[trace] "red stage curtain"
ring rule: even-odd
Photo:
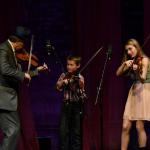
[[[27,85],[23,84],[22,85],[20,89],[19,104],[18,111],[20,119],[21,127],[21,134],[20,136],[18,150],[39,150],[39,147],[37,137],[36,130],[34,124],[32,110],[30,100],[29,91],[29,87]]]
[[[126,87],[124,87],[124,79],[117,78],[115,74],[117,68],[120,64],[123,50],[121,48],[121,35],[120,4],[120,0],[85,0],[87,1],[76,0],[74,3],[76,13],[75,14],[75,30],[76,28],[74,42],[75,51],[78,51],[79,54],[83,56],[83,64],[85,64],[90,57],[102,46],[105,48],[102,51],[88,67],[84,72],[82,72],[85,77],[88,96],[89,97],[85,107],[85,116],[83,128],[83,144],[84,150],[116,150],[120,148],[120,142],[122,122],[122,118],[124,106],[124,103],[126,99]],[[100,95],[102,103],[101,110],[98,105],[94,106],[94,102],[96,97],[96,89],[100,80],[101,76],[102,70],[106,56],[108,45],[112,45],[112,59],[108,63],[104,77],[104,80],[101,93]]]

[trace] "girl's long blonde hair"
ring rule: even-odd
[[[137,54],[133,60],[134,62],[133,63],[138,65],[139,72],[141,73],[142,71],[142,59],[144,54],[142,48],[136,39],[130,39],[126,42],[125,47],[128,45],[131,45],[135,47],[137,51]],[[127,53],[126,49],[124,52],[123,61],[124,62],[130,59],[131,59]]]

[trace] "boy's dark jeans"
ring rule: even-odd
[[[82,148],[82,125],[83,111],[83,107],[81,103],[79,102],[72,102],[68,103],[64,103],[62,109],[61,119],[60,126],[60,134],[61,150],[81,150]]]

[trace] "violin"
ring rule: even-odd
[[[134,64],[141,65],[143,57],[141,56],[137,57],[133,62]]]
[[[138,66],[139,73],[142,73],[142,62],[143,56],[139,56],[133,60],[133,64],[139,65]]]
[[[20,61],[29,61],[29,57],[30,57],[29,53],[25,50],[23,49],[22,51],[16,52],[16,58]],[[31,59],[31,64],[32,66],[36,67],[40,64],[39,63],[38,64],[39,60],[36,56],[32,54]]]
[[[79,74],[78,73],[74,74],[69,73],[67,72],[64,79],[66,79],[71,83],[72,83],[79,80],[80,78],[79,79]]]

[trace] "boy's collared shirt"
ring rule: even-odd
[[[62,73],[59,78],[56,85],[58,90],[63,91],[64,93],[64,102],[74,102],[83,101],[86,97],[85,91],[84,88],[84,78],[80,73],[78,76],[74,76],[68,79],[66,80],[68,80],[68,84],[65,84],[63,80],[66,79],[66,74],[64,73]]]

